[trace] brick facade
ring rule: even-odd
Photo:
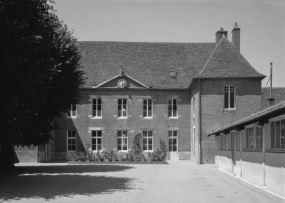
[[[128,89],[107,89],[86,89],[82,90],[82,95],[81,104],[77,106],[77,118],[67,118],[59,121],[62,129],[55,131],[55,155],[58,159],[66,157],[67,143],[67,130],[77,130],[77,151],[84,151],[84,145],[91,142],[91,133],[90,129],[101,129],[103,136],[103,148],[109,151],[112,149],[117,148],[117,130],[124,130],[128,131],[128,148],[132,148],[132,142],[135,135],[145,130],[153,131],[153,148],[155,149],[159,147],[159,139],[165,140],[168,147],[168,130],[178,130],[178,150],[180,159],[190,159],[190,96],[188,90],[172,90]],[[91,111],[91,104],[93,98],[102,98],[102,119],[89,117]],[[178,118],[168,118],[167,112],[168,108],[167,103],[170,98],[174,98],[178,100]],[[143,99],[153,99],[153,118],[143,118]],[[127,99],[127,118],[117,118],[118,99],[123,98]]]

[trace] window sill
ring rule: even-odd
[[[78,117],[76,116],[70,116],[66,117],[66,119],[76,119]]]
[[[117,117],[117,119],[128,119],[128,117]]]
[[[102,117],[92,117],[89,119],[102,119]]]
[[[224,109],[223,112],[229,112],[236,111],[236,108],[231,108],[233,109],[229,108],[231,109]]]
[[[153,119],[153,117],[143,117],[143,119]]]
[[[168,117],[168,119],[179,119],[179,117]]]
[[[144,150],[143,153],[153,153],[153,150]]]

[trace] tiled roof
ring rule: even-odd
[[[239,127],[240,126],[248,125],[256,122],[259,120],[265,119],[266,118],[270,118],[273,116],[285,114],[285,100],[283,100],[283,101],[277,104],[262,110],[251,115],[242,119],[232,123],[226,126],[214,131],[209,134],[208,135],[208,136],[225,132],[225,131],[232,130]]]
[[[276,87],[272,88],[272,98],[274,98],[274,104],[277,104],[285,100],[285,87]],[[270,88],[266,87],[268,88],[262,88],[262,91],[261,96],[262,94],[261,108],[264,109],[268,107],[269,103],[268,99],[270,98]]]
[[[88,88],[99,84],[112,78],[120,73],[120,69],[123,68],[124,72],[131,77],[139,81],[147,86],[153,86],[153,88],[171,89],[174,88],[187,88],[195,75],[199,73],[206,63],[214,49],[216,45],[215,43],[160,43],[138,42],[79,42],[79,49],[84,53],[81,64],[85,73],[85,77],[87,77],[84,87]],[[177,71],[177,78],[171,78],[169,72],[172,71]]]
[[[265,76],[256,71],[250,64],[232,44],[223,36],[220,41],[211,56],[202,70],[195,78],[219,78],[228,77],[226,78],[253,77],[264,78]]]

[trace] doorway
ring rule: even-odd
[[[168,159],[171,160],[177,160],[179,159],[178,152],[178,136],[177,131],[168,131],[169,143],[169,154]]]

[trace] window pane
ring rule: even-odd
[[[127,146],[125,144],[123,147],[123,150],[127,151],[125,150],[127,150]]]
[[[173,151],[173,146],[169,144],[169,151]]]
[[[118,144],[122,145],[120,144],[122,144],[122,139],[118,139]]]
[[[173,136],[176,137],[177,137],[177,131],[173,131]]]
[[[126,106],[127,100],[125,99],[123,99],[123,105]]]
[[[149,145],[149,149],[147,150],[152,150],[152,145]]]
[[[120,144],[118,144],[118,150],[122,150],[122,145]]]
[[[177,145],[177,139],[173,139],[173,145]]]
[[[152,137],[152,131],[149,131],[148,134],[149,137]]]
[[[98,145],[98,150],[102,150],[102,145],[100,145],[102,144]]]
[[[118,137],[121,137],[122,135],[122,131],[118,131],[117,134],[118,132]]]
[[[102,137],[102,131],[97,131],[97,135],[98,137]]]
[[[280,121],[277,121],[276,124],[276,148],[280,148],[280,133],[281,127],[280,129],[281,125],[280,127]]]
[[[173,139],[169,139],[169,145],[172,145],[173,143]]]
[[[177,117],[177,110],[173,110],[173,117]]]
[[[224,94],[224,101],[225,109],[228,109],[229,107],[229,97],[228,99],[229,95],[228,92],[225,91]]]
[[[96,139],[92,139],[92,145],[96,145]]]
[[[118,99],[118,104],[121,105],[122,104],[122,100],[120,99]]]
[[[148,144],[151,145],[152,145],[152,138],[149,138],[148,140]]]
[[[177,151],[177,146],[175,145],[173,145],[173,151]]]
[[[98,144],[102,144],[102,139],[100,138],[98,139],[97,140]]]
[[[281,148],[285,148],[285,119],[284,119],[282,120],[281,121]]]
[[[96,150],[96,145],[92,145],[92,150]]]
[[[230,108],[234,108],[235,107],[234,104],[235,99],[234,96],[234,92],[230,92]]]
[[[144,137],[143,142],[144,145],[147,144],[147,139],[145,138]]]
[[[143,150],[147,150],[147,145],[145,144],[143,144]]]
[[[152,110],[149,110],[148,113],[148,117],[152,117]]]

